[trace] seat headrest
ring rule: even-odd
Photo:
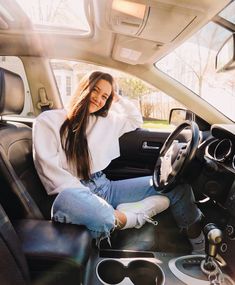
[[[25,94],[24,93],[24,86],[22,78],[19,75],[12,72],[8,70],[1,68],[0,69],[0,115],[16,114],[20,114],[22,112],[24,105]]]

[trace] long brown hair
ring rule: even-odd
[[[106,117],[112,102],[114,94],[114,81],[113,77],[109,74],[98,71],[94,71],[89,75],[83,77],[78,86],[78,87],[70,101],[68,115],[67,113],[67,118],[62,125],[60,129],[61,144],[65,152],[68,163],[73,166],[76,172],[77,172],[77,176],[83,179],[88,180],[91,174],[91,164],[88,146],[86,133],[86,129],[88,121],[89,113],[90,96],[96,85],[98,81],[102,79],[108,81],[112,87],[112,91],[105,104],[102,108],[93,114],[93,115]]]

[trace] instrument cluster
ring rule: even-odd
[[[206,156],[215,161],[221,164],[234,171],[235,171],[235,142],[228,138],[219,139],[216,139],[211,142],[210,142],[206,148],[206,153],[205,151]]]

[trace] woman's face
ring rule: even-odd
[[[112,90],[112,86],[111,85],[108,81],[102,79],[98,81],[95,86],[91,93],[89,108],[89,112],[92,113],[94,113],[100,110],[106,103],[106,102],[110,95]]]

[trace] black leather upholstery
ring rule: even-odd
[[[2,115],[13,114],[19,114],[22,112],[24,105],[24,87],[23,82],[20,76],[8,70],[6,70],[2,68],[0,68],[0,95],[1,93],[0,100],[0,114]]]
[[[67,284],[81,284],[83,276],[83,272],[91,250],[91,238],[89,232],[85,227],[73,225],[54,223],[50,221],[50,209],[54,198],[47,195],[34,167],[32,156],[32,131],[30,127],[21,123],[11,123],[0,119],[0,201],[7,214],[14,223],[14,227],[20,239],[25,256],[29,265],[30,272],[33,282],[36,280],[36,284],[50,285]],[[22,80],[18,75],[0,68],[0,115],[13,114],[17,114],[21,113],[24,103],[24,92]],[[27,279],[27,268],[23,271],[15,274],[20,281],[10,283],[4,282],[12,272],[3,264],[4,276],[3,280],[0,284],[27,284],[23,282]],[[0,238],[0,266],[2,265],[1,259],[8,258],[7,250],[4,251],[4,245]],[[13,251],[11,259],[16,258],[16,251]],[[17,235],[8,235],[9,241]],[[25,261],[21,251],[22,263]],[[11,244],[15,246],[15,240]],[[8,264],[12,263],[9,259]]]
[[[10,285],[15,284],[20,285],[24,285],[29,284],[30,279],[27,264],[25,258],[23,254],[20,246],[20,242],[6,214],[0,204],[0,284]]]
[[[42,220],[32,220],[29,219],[25,220],[17,221],[14,225],[19,237],[22,242],[23,250],[27,258],[29,265],[32,279],[43,282],[39,284],[57,284],[79,284],[82,280],[83,272],[91,250],[91,239],[89,233],[85,227],[67,224],[54,223],[50,221]]]
[[[23,220],[15,221],[14,228],[0,204],[0,285],[21,285],[38,284],[48,285],[81,284],[82,282],[84,271],[91,249],[90,235],[86,229],[82,226],[78,227],[74,225],[54,223],[46,220]],[[28,264],[30,271],[29,275]],[[25,255],[27,259],[26,263]]]
[[[24,124],[16,123],[13,124],[1,121],[0,130],[0,170],[3,174],[2,182],[6,187],[2,191],[1,202],[10,218],[20,218],[50,219],[50,210],[54,197],[48,197],[34,167],[32,156],[32,129]],[[0,68],[0,115],[15,114],[20,114],[23,109],[25,96],[23,82],[20,76],[7,70]],[[12,209],[12,204],[9,204],[9,201],[14,202],[14,206]]]
[[[3,175],[3,183],[7,186],[2,191],[5,198],[1,200],[2,204],[11,218],[21,218],[50,219],[50,209],[54,198],[47,195],[34,167],[32,155],[32,132],[31,128],[23,124],[18,123],[12,124],[8,123],[0,127],[0,171]],[[6,204],[6,200],[11,200],[15,204],[13,209],[11,209],[11,204]]]

